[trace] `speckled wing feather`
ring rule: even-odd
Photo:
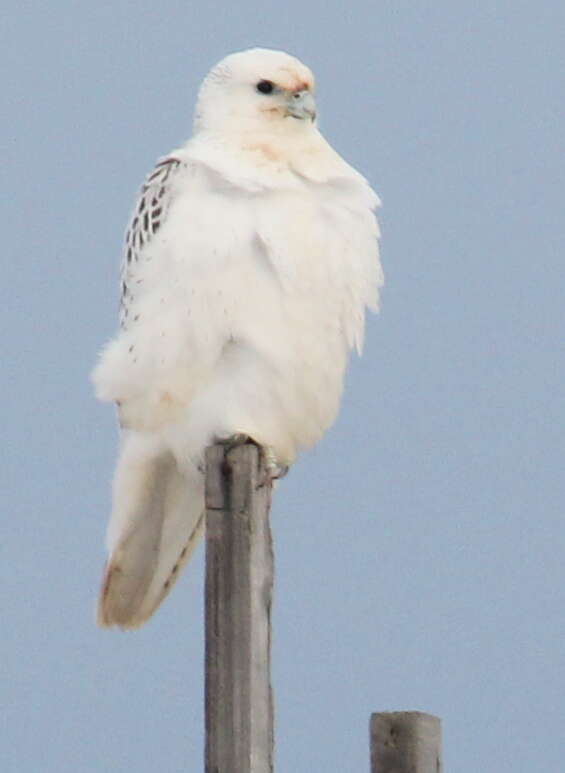
[[[178,158],[168,156],[158,162],[143,184],[126,233],[124,253],[121,270],[120,326],[126,330],[129,325],[129,306],[133,296],[135,281],[135,265],[140,260],[144,247],[148,244],[164,222],[173,197],[175,178],[182,163]]]
[[[109,532],[110,555],[105,569],[97,612],[98,623],[104,627],[117,625],[125,629],[138,627],[149,617],[167,594],[177,578],[180,570],[191,554],[203,529],[203,505],[199,479],[188,480],[169,453],[157,453],[141,460],[137,447],[143,435],[129,431],[123,417],[124,406],[118,403],[122,437],[122,448],[114,482],[114,511]],[[124,334],[135,331],[137,314],[131,312],[134,305],[136,284],[143,281],[140,277],[144,261],[154,258],[155,251],[150,249],[156,234],[165,221],[174,198],[179,171],[186,167],[186,163],[170,155],[158,162],[143,184],[127,230],[121,272],[120,324]]]

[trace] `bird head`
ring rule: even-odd
[[[302,133],[315,126],[316,112],[314,93],[314,79],[311,71],[297,59],[283,52],[256,48],[229,55],[214,67],[206,77],[200,89],[195,116],[195,129],[223,133]]]

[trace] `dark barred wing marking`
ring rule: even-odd
[[[164,221],[171,201],[172,183],[182,163],[179,159],[168,157],[158,163],[145,181],[141,189],[137,204],[126,233],[124,254],[121,273],[121,288],[120,323],[123,328],[127,327],[130,305],[135,287],[135,265],[139,260],[143,249],[157,232]]]

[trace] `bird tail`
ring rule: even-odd
[[[202,477],[196,469],[181,471],[174,457],[169,451],[149,452],[131,432],[124,440],[114,482],[114,505],[108,533],[109,556],[105,569],[97,609],[97,623],[103,627],[118,626],[123,629],[138,628],[153,614],[170,590],[193,551],[204,529],[204,502]]]

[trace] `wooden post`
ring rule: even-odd
[[[273,576],[273,558],[269,516],[272,483],[266,474],[262,454],[255,445],[247,444],[230,448],[220,444],[206,449],[206,505],[205,656],[205,773],[271,773],[273,768],[273,711],[270,678],[270,617]]]
[[[371,762],[371,773],[442,773],[441,737],[441,723],[439,718],[429,714],[418,712],[384,712],[372,714],[370,724]]]

